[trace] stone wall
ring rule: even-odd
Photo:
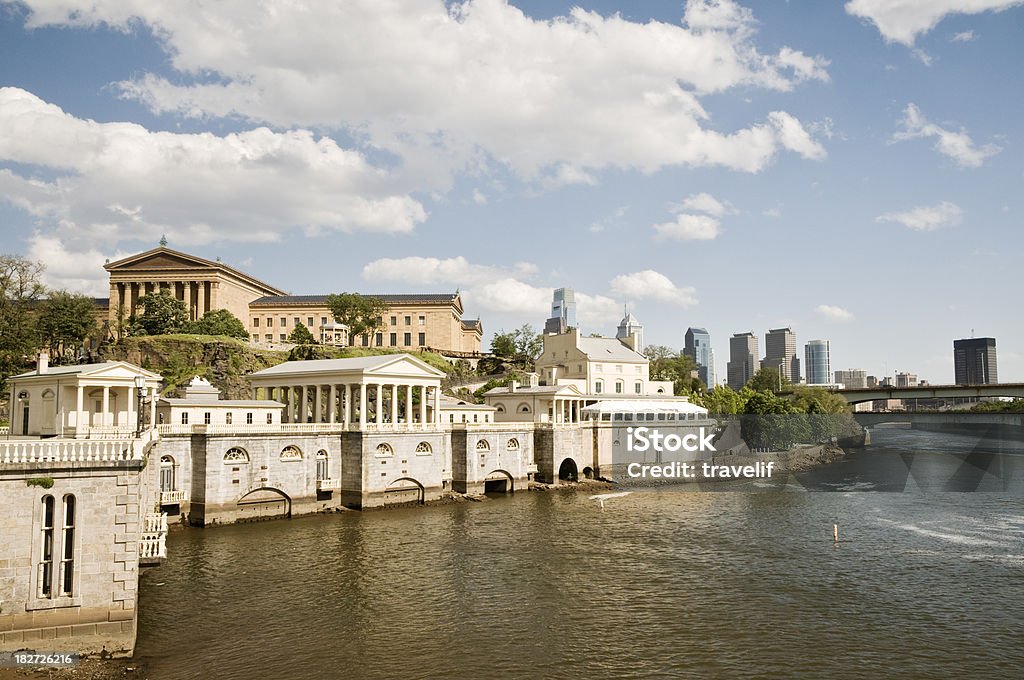
[[[456,429],[451,433],[452,451],[453,489],[461,493],[484,493],[488,482],[507,482],[505,491],[512,492],[527,489],[529,467],[533,462],[533,424],[525,424],[522,428],[514,429],[474,428]]]

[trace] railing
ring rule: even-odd
[[[340,480],[330,479],[317,479],[317,491],[322,491],[335,490],[340,487]]]
[[[145,516],[143,526],[143,532],[139,542],[139,554],[140,560],[152,561],[166,558],[167,513],[150,513]]]
[[[420,423],[386,423],[378,424],[369,422],[361,429],[357,422],[346,425],[342,423],[291,423],[251,425],[233,425],[215,424],[180,425],[168,424],[158,425],[156,429],[159,434],[167,436],[200,434],[219,435],[298,434],[329,434],[345,432],[412,432],[435,431],[441,428],[442,424],[428,423],[426,428]]]
[[[0,442],[0,464],[28,464],[54,462],[109,462],[135,460],[142,460],[142,440],[130,439],[99,440],[55,439],[53,440],[13,440]]]
[[[173,505],[182,503],[186,501],[186,492],[183,490],[173,490],[169,491],[160,491],[160,505]]]
[[[8,436],[10,433],[10,427],[8,426],[0,426],[0,436]]]

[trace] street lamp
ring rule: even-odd
[[[140,375],[135,376],[134,381],[137,392],[138,407],[137,412],[137,425],[136,438],[141,437],[143,425],[143,413],[146,382],[145,376]]]

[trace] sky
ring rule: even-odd
[[[106,297],[104,261],[151,249],[165,235],[171,247],[230,264],[294,294],[461,291],[468,318],[482,318],[486,336],[527,323],[542,328],[555,287],[575,288],[582,332],[613,334],[625,306],[645,325],[645,342],[681,348],[687,326],[709,329],[719,376],[724,379],[730,334],[751,331],[762,339],[767,329],[792,325],[800,348],[810,339],[830,339],[833,370],[858,367],[880,376],[906,370],[937,384],[953,381],[952,340],[973,335],[996,337],[1001,381],[1024,381],[1024,318],[1019,313],[1024,177],[1024,0],[928,0],[611,2],[382,0],[312,1],[0,0],[0,251],[43,261],[49,286]]]

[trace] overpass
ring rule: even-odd
[[[970,429],[1000,427],[1020,428],[1024,433],[1024,413],[953,411],[933,413],[911,412],[891,412],[887,413],[861,412],[852,414],[857,423],[864,427],[872,427],[884,423],[909,423],[912,427],[924,429],[959,428]]]
[[[1024,383],[1005,383],[1001,384],[975,385],[934,385],[907,387],[876,387],[834,390],[834,393],[842,397],[850,404],[877,400],[896,399],[902,400],[913,399],[945,399],[954,398],[1005,397],[1024,398]]]

